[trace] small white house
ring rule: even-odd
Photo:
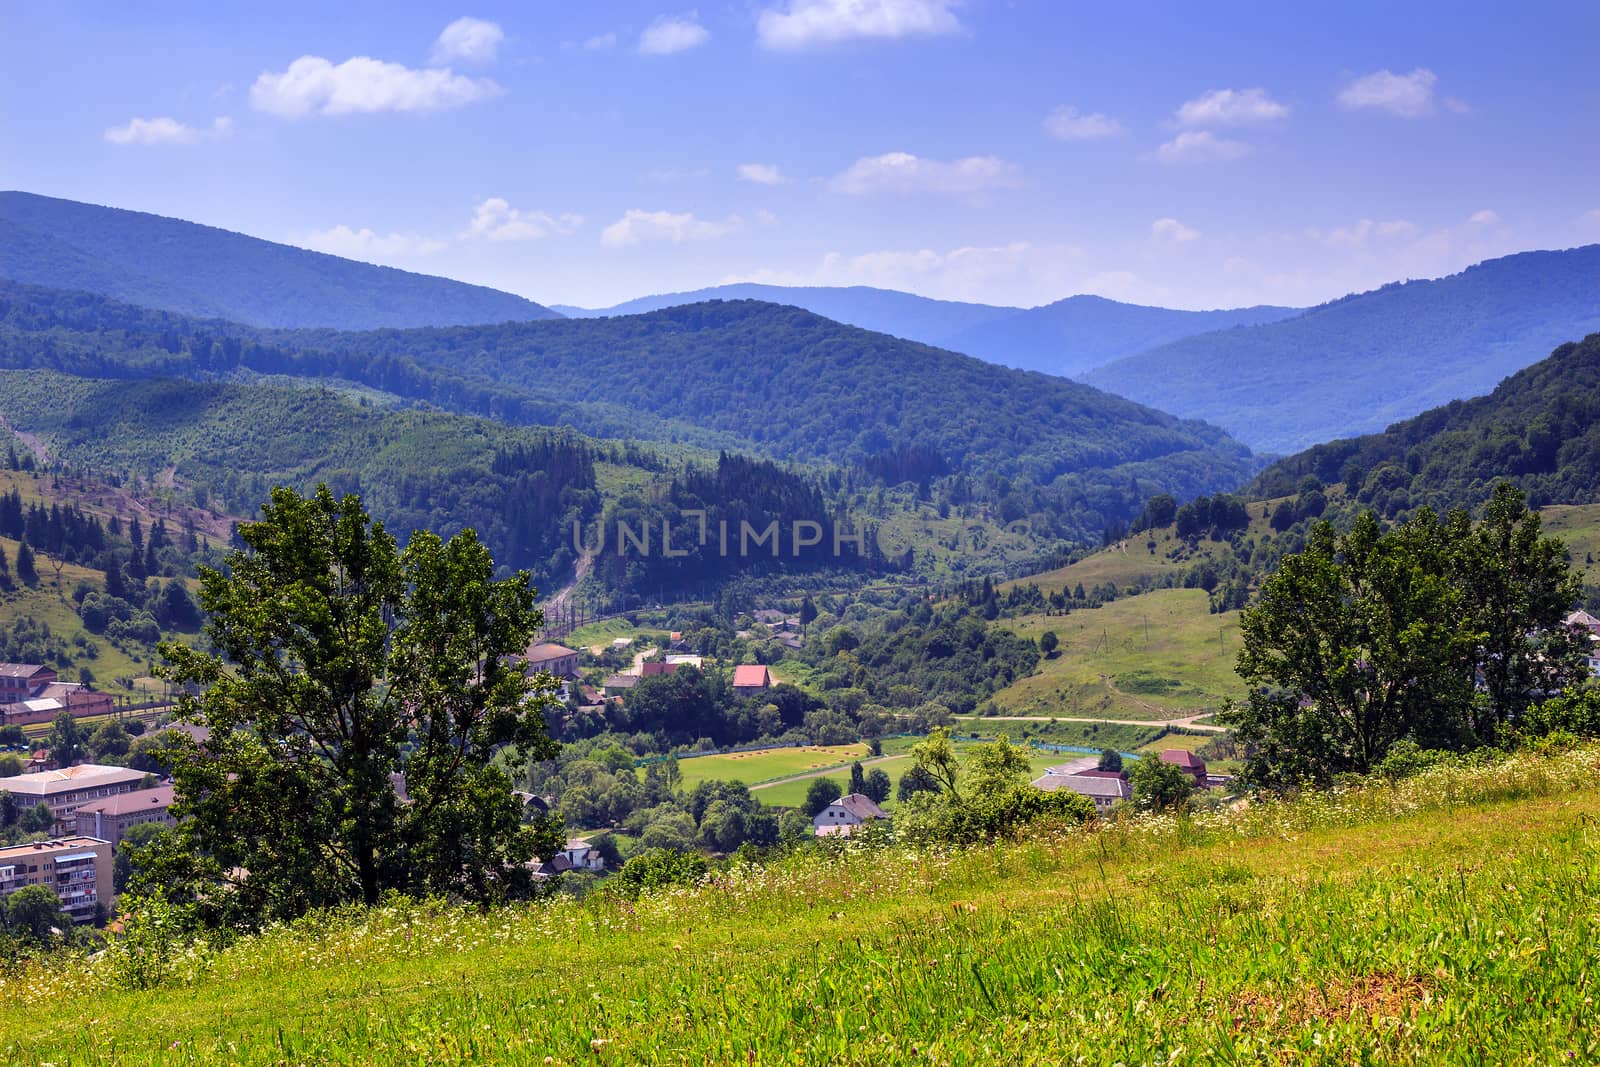
[[[570,839],[561,853],[567,860],[571,870],[603,871],[605,866],[604,860],[598,850],[592,847],[588,841],[580,839]]]
[[[856,793],[843,796],[818,813],[813,820],[815,836],[850,836],[854,829],[871,819],[886,819],[890,817],[873,801],[863,794]]]

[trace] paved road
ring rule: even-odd
[[[789,776],[756,784],[749,787],[752,792],[763,789],[802,780],[827,776],[849,768],[849,761],[836,766]],[[892,760],[908,758],[909,754],[897,754],[868,758],[860,761],[864,769],[876,764]]]

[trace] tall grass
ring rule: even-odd
[[[162,961],[155,988],[129,991],[119,955],[34,966],[0,984],[0,1062],[26,1064],[708,1063],[1593,1062],[1600,1059],[1594,1000],[1600,953],[1600,747],[1525,756],[1209,814],[1138,816],[1085,829],[1044,827],[1018,842],[961,851],[844,846],[759,867],[739,866],[631,903],[564,899],[482,913],[437,902],[407,902],[316,917],[220,948],[188,947]]]

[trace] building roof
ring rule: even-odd
[[[770,677],[767,668],[762,665],[741,665],[735,667],[732,684],[736,687],[752,687],[765,688],[769,683]]]
[[[675,662],[646,661],[641,664],[641,677],[648,677],[674,674],[679,665]]]
[[[48,669],[42,665],[34,664],[0,663],[0,677],[15,677],[28,678]]]
[[[1184,769],[1194,771],[1203,771],[1207,768],[1205,762],[1191,751],[1179,749],[1169,749],[1161,752],[1159,758],[1162,762],[1174,764]]]
[[[91,849],[109,844],[101,839],[81,836],[76,836],[69,838],[58,839],[0,848],[0,865],[8,860],[45,854],[53,855],[58,852],[70,849],[82,850]]]
[[[640,676],[625,674],[614,674],[605,678],[604,688],[619,688],[626,689],[631,688],[637,684]]]
[[[577,651],[555,643],[546,642],[530,646],[524,653],[526,659],[530,661],[544,661],[578,655]]]
[[[164,810],[174,803],[174,787],[169,785],[134,791],[90,803],[76,808],[77,813],[99,813],[109,816],[124,816],[144,812]]]
[[[1046,768],[1046,775],[1071,775],[1097,768],[1099,756],[1086,756]]]
[[[853,793],[841,797],[834,802],[862,820],[871,818],[878,819],[885,819],[889,817],[887,813],[865,794]]]
[[[1094,769],[1076,772],[1076,776],[1083,777],[1115,778],[1121,780],[1126,780],[1126,776],[1125,772]]]
[[[81,790],[138,782],[145,777],[146,772],[123,767],[89,764],[83,764],[67,768],[36,772],[5,778],[5,789],[13,794],[37,797],[49,797]]]
[[[1132,794],[1128,783],[1120,778],[1079,775],[1055,775],[1047,774],[1033,781],[1034,787],[1053,792],[1067,789],[1093,799],[1126,799]]]

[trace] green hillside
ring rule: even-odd
[[[308,330],[278,336],[284,340],[374,358],[400,358],[517,387],[558,392],[574,400],[601,401],[739,436],[772,456],[859,464],[896,449],[927,449],[932,464],[959,471],[1024,477],[1041,484],[1074,477],[1091,487],[1109,478],[1141,478],[1196,487],[1220,487],[1249,467],[1248,452],[1211,426],[1181,420],[1061,378],[1004,369],[972,358],[836,323],[797,308],[739,301],[696,304],[630,317],[340,335]]]
[[[49,287],[90,291],[133,303],[199,316],[225,318],[260,326],[325,326],[352,329],[554,318],[558,314],[520,297],[479,286],[344,259],[171,218],[12,191],[0,193],[0,277]]]
[[[1190,337],[1099,368],[1085,377],[1091,384],[1164,410],[1214,422],[1261,451],[1287,452],[1351,434],[1371,433],[1437,405],[1487,392],[1502,378],[1538,359],[1557,345],[1600,329],[1600,244],[1560,251],[1531,252],[1490,260],[1443,279],[1397,283],[1335,301],[1281,322]]]
[[[1511,480],[1524,489],[1532,506],[1600,502],[1600,333],[1578,342],[1562,344],[1544,359],[1506,378],[1487,395],[1437,408],[1389,427],[1385,432],[1318,445],[1275,464],[1257,478],[1250,489],[1261,496],[1286,494],[1309,475],[1329,484],[1343,483],[1348,494],[1386,516],[1427,504],[1441,510],[1482,503],[1497,480]]]
[[[945,518],[978,508],[1002,525],[1022,524],[1040,538],[1097,539],[1107,526],[1126,519],[1155,491],[1187,496],[1242,482],[1257,464],[1247,450],[1213,427],[1176,419],[1062,379],[1019,372],[832,322],[801,310],[751,302],[700,304],[633,317],[440,330],[267,332],[142,309],[84,294],[0,282],[0,363],[105,378],[273,376],[363,387],[406,400],[517,424],[569,426],[592,435],[670,442],[841,466],[842,487],[862,491],[908,483]]]
[[[1030,309],[938,300],[896,291],[864,287],[790,287],[739,282],[695,291],[647,296],[602,309],[556,307],[565,315],[585,318],[638,314],[712,300],[753,300],[799,307],[839,322],[971,355],[999,365],[1070,376],[1164,343],[1203,332],[1275,321],[1298,313],[1298,309],[1265,306],[1228,310],[1197,312],[1127,304],[1083,294]]]
[[[964,851],[920,853],[857,846],[802,854],[764,868],[738,867],[628,902],[566,898],[488,913],[434,902],[316,917],[220,948],[167,949],[149,935],[91,961],[67,960],[0,978],[0,1056],[15,1065],[548,1063],[681,1064],[726,1063],[1583,1063],[1600,1057],[1588,987],[1600,957],[1594,869],[1600,860],[1600,763],[1592,746],[1552,758],[1530,756],[1216,814],[1136,819],[1094,831],[1037,831],[1022,841]]]

